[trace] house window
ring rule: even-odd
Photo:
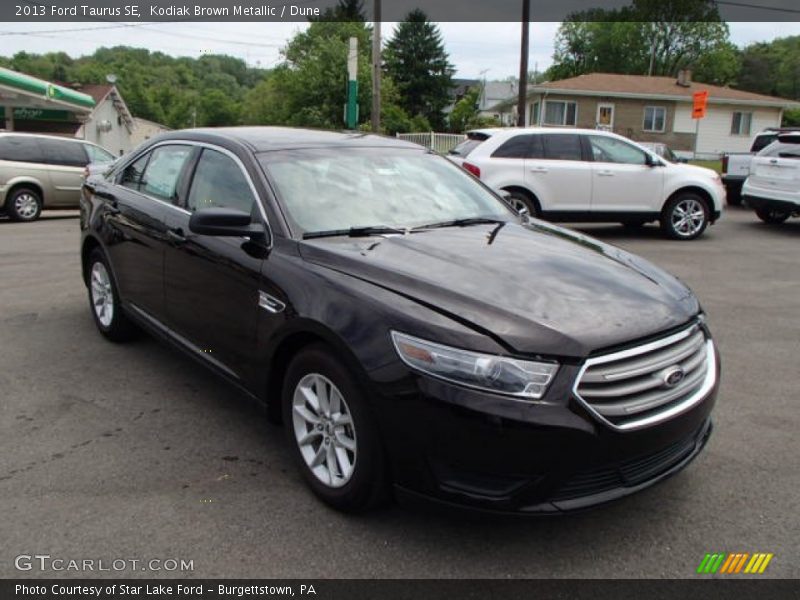
[[[666,110],[664,107],[648,106],[644,110],[644,114],[643,131],[652,132],[665,132],[666,114]]]
[[[530,114],[531,116],[530,120],[529,125],[539,125],[539,117],[540,105],[538,101],[531,105],[531,110]]]
[[[752,117],[752,112],[733,112],[731,128],[731,135],[741,135],[750,136]]]
[[[545,102],[544,121],[544,125],[567,126],[575,126],[577,121],[577,106],[576,102],[558,101],[551,101],[549,100]]]

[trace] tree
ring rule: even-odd
[[[776,39],[768,43],[757,43],[749,45],[742,51],[741,60],[741,71],[739,75],[738,83],[741,88],[750,91],[792,99],[800,99],[800,36],[791,36]]]
[[[466,93],[463,98],[456,103],[450,115],[450,130],[457,133],[462,133],[467,130],[476,128],[500,125],[499,121],[492,117],[484,117],[479,114],[479,106],[480,88],[473,88]]]
[[[680,69],[691,67],[696,69],[698,78],[710,83],[727,84],[734,80],[738,71],[738,51],[729,41],[728,25],[721,21],[716,5],[710,0],[634,0],[632,5],[618,9],[595,9],[573,14],[561,25],[557,34],[554,64],[549,73],[552,80],[593,72],[605,72],[646,75],[675,76]]]
[[[450,93],[454,68],[450,63],[438,26],[428,21],[427,17],[423,11],[416,9],[409,13],[404,21],[399,24],[392,37],[387,43],[384,53],[384,66],[386,74],[395,82],[400,93],[400,104],[407,114],[413,116],[420,115],[426,118],[436,128],[443,126],[445,121],[443,110],[450,102]]]

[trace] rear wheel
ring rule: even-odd
[[[42,201],[41,196],[35,189],[27,187],[20,187],[12,191],[7,200],[6,205],[6,212],[11,220],[26,222],[35,221],[40,217],[42,209]]]
[[[98,329],[105,337],[114,342],[126,341],[134,337],[137,331],[135,326],[124,313],[121,307],[117,286],[104,253],[99,248],[95,248],[90,254],[87,270],[89,274],[88,289],[89,300],[93,318]]]
[[[382,445],[379,440],[378,432],[363,393],[350,370],[322,344],[316,344],[301,351],[290,363],[283,387],[284,422],[288,439],[305,479],[316,495],[333,507],[346,512],[361,512],[376,506],[386,499],[386,470]]]
[[[663,209],[661,217],[661,227],[665,234],[672,239],[683,240],[691,240],[700,236],[705,230],[709,223],[709,210],[705,200],[697,194],[690,192],[686,192],[677,195],[670,200]]]
[[[768,224],[780,224],[787,220],[790,216],[789,212],[767,207],[761,207],[755,209],[756,214],[760,220]]]
[[[532,195],[517,189],[512,189],[508,190],[504,190],[507,195],[506,197],[507,201],[515,211],[520,212],[524,209],[527,209],[528,213],[531,217],[539,217],[540,211],[537,201]]]

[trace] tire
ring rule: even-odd
[[[100,333],[113,342],[123,342],[132,339],[138,332],[136,327],[123,312],[117,286],[105,255],[100,248],[95,248],[91,253],[88,260],[87,271],[89,278],[87,285],[89,302],[92,316]]]
[[[755,208],[755,212],[759,219],[765,223],[775,225],[780,224],[787,220],[790,216],[789,212],[763,207]]]
[[[709,209],[706,200],[697,194],[690,192],[685,192],[677,195],[669,200],[662,211],[660,223],[662,230],[667,237],[677,240],[691,240],[700,236],[706,229],[710,221]]]
[[[518,213],[520,209],[525,208],[528,210],[529,216],[537,219],[540,215],[540,211],[537,200],[529,194],[519,190],[514,189],[510,190],[504,190],[507,194],[507,201]]]
[[[366,397],[352,372],[331,353],[325,345],[315,344],[300,351],[289,364],[282,391],[283,417],[287,438],[306,482],[321,500],[340,511],[354,513],[363,512],[382,504],[388,497],[386,481],[386,464],[376,425],[366,401]],[[326,411],[325,395],[334,402],[328,402]]]
[[[35,189],[28,187],[18,187],[11,192],[6,202],[5,209],[6,213],[11,220],[19,222],[31,222],[37,220],[41,214],[43,203],[40,193]]]

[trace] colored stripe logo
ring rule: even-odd
[[[697,569],[697,574],[763,574],[775,554],[771,553],[707,553],[704,557]]]

